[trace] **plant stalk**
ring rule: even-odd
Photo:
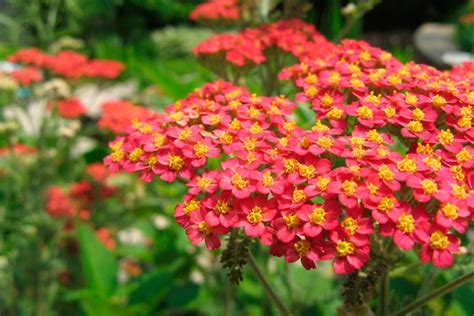
[[[389,275],[388,271],[385,271],[379,282],[379,300],[378,311],[377,315],[382,316],[387,315],[388,298],[389,290]]]
[[[392,315],[396,316],[400,316],[405,315],[416,310],[424,305],[431,300],[448,293],[465,284],[469,282],[474,280],[474,271],[462,276],[445,285],[430,293],[420,298],[414,302],[405,306]]]
[[[274,291],[269,283],[259,268],[256,262],[251,253],[249,253],[248,263],[249,263],[251,269],[255,276],[261,284],[264,290],[268,296],[275,305],[282,315],[286,316],[290,316],[292,315],[288,310],[281,300]]]

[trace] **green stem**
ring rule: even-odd
[[[386,315],[387,313],[388,298],[389,288],[389,274],[387,270],[383,275],[380,280],[379,287],[379,300],[378,311],[377,315],[382,316]]]
[[[405,315],[421,307],[431,300],[448,293],[463,285],[464,284],[474,280],[474,272],[470,272],[441,287],[434,291],[420,298],[414,302],[400,309],[400,310],[393,314],[395,316],[400,316]]]
[[[269,283],[261,271],[258,267],[256,262],[251,253],[249,253],[248,261],[251,269],[255,276],[261,284],[264,290],[268,296],[278,309],[282,315],[286,316],[290,316],[292,315],[288,310],[281,300],[274,291]]]

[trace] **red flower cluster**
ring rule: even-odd
[[[474,61],[468,61],[466,62],[465,62],[460,65],[455,66],[449,71],[449,75],[456,81],[461,81],[467,79],[471,81],[471,84],[474,80]]]
[[[31,85],[32,83],[39,82],[43,79],[43,77],[41,73],[37,68],[31,67],[27,67],[23,68],[20,68],[15,70],[10,73],[10,77],[16,82],[20,85],[27,86]]]
[[[210,62],[224,59],[237,66],[242,66],[260,64],[266,61],[265,54],[272,48],[277,48],[283,51],[291,54],[300,60],[312,59],[325,56],[333,49],[333,45],[317,32],[313,25],[304,22],[296,19],[284,20],[263,25],[258,28],[250,29],[246,29],[237,34],[226,34],[216,35],[200,43],[193,49],[193,53],[199,58],[204,61],[211,58]]]
[[[118,134],[128,133],[133,125],[140,124],[137,120],[151,116],[153,114],[148,109],[142,106],[135,105],[128,101],[118,100],[116,101],[109,101],[105,102],[101,105],[102,111],[102,115],[97,124],[100,129],[106,129]]]
[[[35,68],[30,68],[30,72],[34,69],[42,69],[50,71],[54,74],[68,78],[77,79],[83,77],[95,78],[96,77],[109,79],[113,79],[119,76],[123,69],[123,64],[119,62],[110,60],[89,59],[83,55],[73,51],[61,51],[54,55],[47,54],[36,48],[20,49],[7,59],[11,62],[29,65]]]
[[[62,188],[58,186],[51,186],[48,190],[46,196],[46,211],[53,217],[62,217],[71,220],[75,217],[85,221],[89,220],[90,216],[90,210],[98,200],[112,196],[115,192],[115,188],[110,186],[105,183],[109,174],[107,170],[102,164],[95,163],[89,165],[86,170],[86,174],[89,179],[76,182],[66,188]]]
[[[32,154],[37,152],[37,148],[35,147],[29,146],[22,144],[15,144],[11,147],[13,148],[7,147],[1,147],[0,150],[0,157],[5,156],[11,153],[13,149],[14,154],[20,154],[18,155],[27,154]]]
[[[51,102],[52,107],[57,109],[60,116],[67,119],[73,119],[81,116],[87,112],[86,108],[84,106],[80,101],[79,99],[73,97],[71,98]]]
[[[472,118],[472,105],[474,101],[473,80],[454,80],[454,75],[412,63],[403,65],[386,52],[358,41],[343,41],[327,59],[312,59],[287,69],[281,74],[281,78],[291,78],[302,91],[296,100],[310,103],[315,112],[315,124],[309,131],[286,119],[295,105],[283,97],[258,97],[241,88],[226,82],[210,83],[165,109],[165,113],[137,121],[130,133],[111,142],[112,153],[103,161],[113,171],[137,172],[145,182],[157,175],[163,180],[187,179],[188,192],[175,211],[176,222],[184,228],[193,244],[204,240],[209,249],[220,247],[219,235],[228,233],[231,228],[241,228],[247,236],[258,238],[275,256],[284,256],[287,262],[301,261],[305,268],[315,268],[318,261],[332,259],[335,273],[350,273],[363,267],[370,258],[371,243],[388,236],[402,251],[416,247],[424,264],[432,260],[435,266],[446,267],[452,263],[452,253],[459,250],[459,240],[454,233],[464,233],[469,221],[474,220],[474,158]]]
[[[240,19],[240,10],[238,6],[237,0],[210,0],[198,5],[190,14],[190,19],[195,21],[200,20],[236,20]]]

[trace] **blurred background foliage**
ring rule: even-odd
[[[35,303],[48,305],[50,310],[38,309],[41,315],[277,315],[254,277],[246,269],[244,280],[239,287],[231,287],[219,263],[219,253],[192,246],[181,229],[173,223],[173,208],[183,195],[183,187],[171,186],[158,182],[146,185],[128,177],[129,192],[124,193],[134,202],[123,206],[120,201],[111,201],[103,208],[122,210],[107,216],[116,216],[115,231],[122,229],[137,231],[149,242],[144,244],[119,244],[112,252],[103,246],[89,227],[78,224],[77,239],[80,250],[75,246],[71,264],[80,265],[82,275],[71,275],[70,278],[79,280],[77,289],[55,283],[42,297],[46,302],[20,302],[11,315],[33,315]],[[20,47],[33,46],[50,49],[66,36],[79,40],[76,49],[92,57],[114,59],[124,62],[126,66],[125,78],[134,78],[138,82],[141,92],[136,101],[156,109],[175,101],[206,82],[213,80],[215,76],[195,61],[190,51],[196,43],[210,36],[215,30],[198,27],[188,19],[189,12],[201,1],[192,0],[0,0],[0,60]],[[348,33],[350,37],[372,40],[406,63],[416,57],[411,39],[411,32],[424,21],[454,21],[467,10],[458,8],[468,5],[462,0],[383,0],[361,20],[356,21]],[[330,266],[324,264],[317,270],[307,271],[298,265],[287,265],[283,260],[270,258],[256,245],[252,245],[258,262],[284,301],[296,315],[334,315],[336,308],[341,304],[338,289],[344,278],[334,278]],[[430,266],[424,266],[410,253],[405,262],[412,263],[406,268],[395,269],[390,286],[392,298],[399,305],[390,307],[394,310],[406,304],[406,297],[423,295],[431,288],[439,286],[454,278],[463,269],[473,269],[473,261],[462,262],[447,270],[435,270]],[[474,311],[474,284],[470,283],[444,297],[433,301],[415,315],[472,315]],[[323,34],[332,39],[336,38],[343,26],[344,17],[340,9],[349,2],[341,0],[314,0],[312,8],[307,15]],[[126,257],[142,262],[143,272],[134,276],[131,270],[122,280],[115,278],[119,270],[124,270],[121,259]],[[53,223],[33,223],[24,227],[16,227],[26,235],[37,236],[41,234],[45,240],[54,241],[42,227],[49,227]],[[103,144],[83,156],[83,164],[99,161],[108,150]],[[20,271],[18,275],[0,275],[0,293],[13,278],[36,277],[36,271]],[[32,255],[21,260],[36,260],[38,244],[26,244],[24,240],[16,240],[19,249],[25,246]],[[15,297],[0,296],[0,309]],[[65,268],[59,261],[52,261],[52,268],[58,270]],[[0,186],[11,186],[11,179],[0,178]],[[54,171],[45,166],[42,177],[47,177]],[[60,305],[53,302],[55,295],[60,295]],[[162,218],[151,220],[155,214],[162,214]],[[471,39],[461,31],[460,37]],[[415,275],[406,271],[419,271]],[[31,288],[17,290],[29,292]]]

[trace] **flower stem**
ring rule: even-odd
[[[420,298],[416,301],[404,307],[395,313],[394,316],[398,316],[405,315],[410,312],[411,312],[424,305],[431,300],[439,296],[443,295],[452,291],[466,283],[470,282],[470,281],[474,280],[474,272],[470,272],[456,279],[449,283],[426,295]]]
[[[387,315],[388,295],[389,291],[389,274],[386,270],[379,281],[379,300],[378,311],[377,315],[381,316],[386,315]]]
[[[273,303],[274,303],[282,315],[287,316],[291,316],[291,314],[281,300],[274,291],[269,283],[261,271],[258,267],[251,253],[249,253],[248,261],[251,269],[255,276],[261,284],[264,290]]]

